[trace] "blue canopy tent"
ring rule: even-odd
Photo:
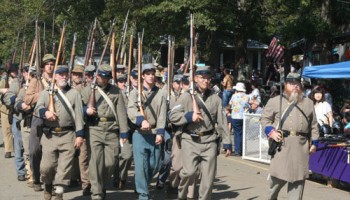
[[[332,64],[320,65],[316,66],[304,67],[302,73],[302,77],[313,78],[322,78],[333,79],[350,78],[350,61],[346,61],[348,62],[343,62]]]

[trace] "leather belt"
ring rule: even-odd
[[[283,137],[294,136],[307,136],[307,133],[292,131],[282,130],[283,134]]]
[[[102,122],[104,122],[115,121],[115,117],[99,117],[98,116],[97,121]]]
[[[70,131],[74,131],[75,130],[74,126],[68,126],[66,127],[54,127],[50,128],[51,131],[56,132]]]
[[[198,132],[187,130],[185,131],[184,132],[192,136],[196,136],[195,135],[199,136],[203,137],[201,136],[211,135],[215,132],[213,130]]]

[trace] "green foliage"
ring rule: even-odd
[[[24,34],[27,42],[27,52],[34,37],[34,21],[37,16],[41,27],[41,34],[43,38],[43,27],[44,21],[46,26],[45,34],[49,52],[54,41],[57,46],[63,22],[67,21],[66,50],[69,54],[74,32],[78,32],[77,55],[83,55],[89,30],[92,22],[96,18],[100,21],[101,27],[96,30],[97,45],[102,49],[104,44],[103,34],[107,34],[113,17],[117,19],[116,30],[118,44],[126,13],[130,9],[127,37],[132,33],[135,35],[144,29],[144,52],[152,52],[160,46],[160,36],[169,35],[175,35],[177,46],[188,46],[189,30],[189,14],[193,13],[195,17],[196,32],[200,33],[198,45],[198,49],[201,53],[201,60],[209,61],[215,57],[214,50],[226,45],[231,45],[237,48],[237,59],[246,54],[246,42],[248,38],[268,44],[274,35],[279,35],[283,44],[288,45],[302,38],[306,38],[311,43],[322,43],[339,34],[348,31],[350,19],[350,5],[338,1],[324,0],[320,1],[312,0],[293,1],[287,0],[130,0],[49,0],[0,0],[0,29],[0,58],[4,60],[10,58],[16,42],[17,32],[21,31],[21,42]],[[54,38],[51,37],[53,24],[53,16],[55,21],[54,28]],[[21,44],[20,41],[16,48],[18,52]]]

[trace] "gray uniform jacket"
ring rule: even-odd
[[[215,134],[201,136],[199,142],[202,143],[214,142],[217,138],[219,134],[223,139],[224,149],[231,149],[232,147],[230,139],[230,135],[227,124],[227,119],[222,107],[222,102],[220,98],[215,94],[209,90],[207,90],[205,97],[201,96],[210,114],[212,119],[216,125],[214,128],[209,118],[201,108],[201,112],[204,120],[197,122],[192,122],[193,111],[193,107],[191,94],[188,92],[183,93],[180,97],[175,105],[170,112],[170,121],[177,126],[184,126],[183,133],[196,132],[204,132],[216,129]],[[182,134],[182,139],[191,139],[191,136],[188,134]]]
[[[9,89],[3,96],[2,100],[4,105],[8,106],[6,107],[10,107],[14,108],[15,103],[17,96],[18,95],[20,90],[20,86],[19,79],[14,77],[9,85]],[[13,117],[17,118],[16,119],[20,120],[22,119],[22,115],[20,113],[19,115],[13,114]]]
[[[142,94],[142,105],[146,116],[142,116],[139,109],[137,100],[138,94],[138,90],[132,90],[130,93],[128,105],[128,116],[131,122],[138,126],[138,131],[141,133],[157,134],[164,135],[166,122],[166,100],[162,91],[158,87],[154,86],[149,92],[144,87]],[[140,129],[142,121],[146,119],[151,125],[151,130],[145,131]],[[155,96],[151,100],[150,99],[151,96]]]
[[[96,105],[97,116],[95,116],[97,120],[103,118],[113,119],[106,122],[102,122],[109,124],[108,131],[119,131],[120,138],[127,138],[128,125],[127,124],[127,117],[125,105],[123,97],[120,90],[116,86],[108,84],[103,90],[107,95],[113,104],[117,115],[115,120],[115,116],[112,110],[103,96],[99,93],[97,89],[95,89]],[[82,95],[83,101],[85,105],[88,103],[90,95],[91,95],[92,91],[91,87],[85,87],[82,91]],[[98,131],[102,131],[103,127],[92,125],[88,128]]]
[[[282,130],[306,133],[306,136],[291,136],[285,137],[280,151],[279,151],[272,157],[270,167],[270,174],[273,176],[288,182],[293,182],[307,178],[309,173],[309,159],[310,137],[315,141],[318,137],[318,131],[317,122],[314,110],[313,101],[307,98],[302,98],[304,99],[296,105],[303,111],[307,118],[295,107],[293,109],[288,116],[282,126]],[[261,124],[264,131],[266,127],[273,127],[277,130],[277,125],[280,119],[280,113],[279,109],[280,101],[280,96],[276,96],[268,101],[263,111],[261,119]],[[284,112],[290,103],[284,98],[282,98],[282,113]],[[308,120],[311,124],[311,131],[309,127]]]
[[[54,121],[49,121],[45,119],[45,113],[47,110],[49,102],[49,93],[47,89],[42,91],[39,96],[35,109],[35,113],[37,113],[40,118],[44,119],[44,126],[53,128],[60,127],[67,127],[74,126],[75,128],[76,136],[84,137],[84,133],[83,129],[84,125],[83,112],[83,108],[81,98],[81,96],[78,91],[67,86],[66,88],[62,90],[62,91],[70,103],[75,113],[75,119],[73,119],[72,115],[69,110],[66,106],[67,106],[63,100],[56,91],[54,94],[54,104],[58,120]]]

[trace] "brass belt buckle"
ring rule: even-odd
[[[290,131],[290,136],[296,136],[296,131]]]
[[[204,136],[204,132],[198,132],[197,135],[202,136]]]
[[[62,132],[62,128],[58,127],[57,127],[53,129],[55,130],[53,131],[58,132]]]
[[[107,122],[107,118],[103,117],[101,119],[100,117],[100,122]]]

